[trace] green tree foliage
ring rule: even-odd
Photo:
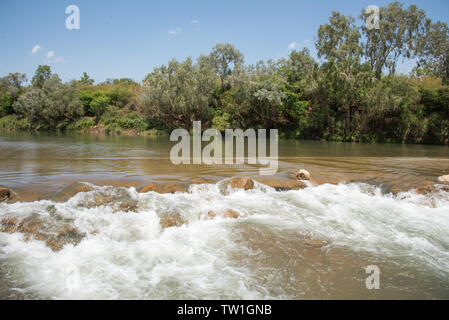
[[[201,120],[205,126],[210,126],[213,116],[212,98],[215,88],[215,77],[212,69],[207,64],[207,59],[201,57],[195,64],[190,57],[181,63],[173,59],[168,64],[155,69],[152,73],[147,76],[144,85],[142,95],[142,99],[144,106],[144,112],[151,120],[157,118],[165,127],[171,129],[181,127],[191,128],[193,120]]]
[[[209,56],[210,61],[214,68],[217,74],[220,78],[221,88],[222,92],[224,89],[224,83],[227,77],[231,75],[234,69],[237,69],[242,66],[243,62],[243,56],[240,51],[236,49],[233,45],[229,44],[217,44],[213,49]]]
[[[52,75],[50,67],[47,65],[39,65],[31,81],[32,85],[37,88],[42,88],[46,80],[48,80],[51,76]]]
[[[83,115],[83,108],[76,89],[72,86],[67,84],[63,84],[57,75],[53,75],[43,83],[42,88],[33,87],[18,99],[14,105],[14,109],[16,113],[26,116],[29,122],[32,127],[48,129],[63,127]]]
[[[102,93],[95,93],[93,96],[91,101],[89,105],[90,107],[90,112],[96,116],[96,121],[98,122],[101,116],[105,111],[110,101],[110,99],[106,94]]]
[[[433,23],[429,22],[427,26],[427,32],[425,33],[426,37],[422,41],[424,44],[422,49],[423,53],[420,60],[419,65],[423,70],[425,74],[441,78],[444,85],[449,85],[449,29],[446,23],[441,22]]]
[[[94,84],[94,80],[91,78],[90,77],[86,72],[83,72],[83,75],[79,81],[81,84],[86,85],[92,85]]]
[[[419,9],[413,4],[405,10],[400,2],[392,2],[388,6],[380,8],[380,14],[379,29],[368,30],[364,22],[361,26],[361,30],[366,39],[364,46],[364,54],[370,64],[378,79],[380,79],[384,69],[388,70],[390,75],[394,75],[396,70],[397,63],[400,57],[410,58],[418,53],[422,44],[419,40],[419,35],[423,33],[427,22],[424,11]],[[360,17],[365,22],[367,15],[363,12]]]
[[[26,80],[25,74],[15,73],[11,73],[4,77],[0,78],[0,116],[3,116],[14,113],[13,105],[20,95],[23,94],[24,89],[23,84]]]

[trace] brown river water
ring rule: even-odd
[[[236,176],[259,178],[259,167],[252,165],[173,165],[168,157],[173,144],[167,136],[155,137],[0,134],[0,183],[19,195],[21,201],[0,204],[0,218],[5,232],[0,232],[0,298],[7,299],[360,299],[449,299],[449,191],[437,182],[438,177],[449,173],[449,148],[444,146],[333,143],[312,141],[279,140],[279,173],[272,179],[285,179],[291,170],[306,168],[312,176],[305,189],[279,192],[259,182],[249,191],[229,189],[227,180]],[[138,188],[150,183],[187,183],[196,178],[203,178],[208,183],[193,185],[185,192],[161,194],[155,192],[137,193]],[[76,231],[68,234],[69,241],[55,251],[36,232],[51,234],[68,226]],[[5,229],[6,218],[39,220],[31,238],[25,231],[12,232]],[[54,201],[56,193],[76,182],[86,183],[89,190],[60,201]],[[366,267],[378,266],[380,288],[371,290],[366,288]],[[165,228],[160,227],[166,214],[182,218],[182,224]],[[231,209],[239,215],[236,220],[219,214],[212,220],[207,214],[212,210],[219,213]],[[111,198],[109,202],[93,204],[99,196]],[[434,186],[430,191],[419,192],[430,184]],[[130,203],[133,209],[126,211],[122,205]]]

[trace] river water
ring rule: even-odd
[[[23,233],[0,232],[0,298],[67,299],[393,299],[449,299],[449,192],[437,183],[432,192],[422,194],[413,190],[449,172],[449,148],[441,146],[397,145],[370,145],[288,140],[279,140],[279,175],[300,167],[309,170],[313,178],[304,190],[278,192],[260,183],[248,191],[226,189],[226,179],[236,176],[257,176],[260,167],[248,165],[173,165],[168,158],[172,143],[166,138],[116,136],[3,134],[0,138],[0,184],[22,194],[25,201],[12,204],[0,203],[0,217],[37,217],[49,225],[70,224],[84,235],[76,244],[68,244],[55,252],[38,239],[27,239]],[[136,188],[151,182],[184,182],[200,177],[213,183],[190,186],[189,191],[171,194],[137,193]],[[52,195],[73,182],[86,182],[90,189],[63,202],[53,202]],[[368,290],[366,286],[366,268],[373,265],[379,268],[380,289]],[[187,223],[177,227],[161,228],[161,215],[166,213],[182,217]],[[231,209],[241,214],[238,219],[220,218],[208,219],[207,212]],[[98,206],[86,205],[99,195],[112,197],[113,202]],[[136,204],[136,210],[126,212],[116,208],[125,199]],[[314,246],[304,239],[319,240],[323,245]]]

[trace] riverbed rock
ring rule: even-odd
[[[8,200],[10,198],[11,194],[9,189],[5,187],[1,187],[0,185],[0,202],[3,201]]]
[[[153,183],[144,186],[139,189],[138,190],[139,193],[145,193],[153,191],[159,193],[163,194],[167,193],[186,192],[188,191],[188,184],[182,183],[173,183],[157,184]]]
[[[249,190],[254,188],[254,181],[251,179],[247,177],[242,177],[240,178],[235,178],[230,181],[230,186],[235,189],[240,189]]]
[[[15,217],[4,217],[1,219],[0,226],[0,232],[11,233],[13,233],[17,231],[18,219]]]
[[[207,217],[208,219],[212,219],[216,218],[217,214],[212,210],[210,210],[209,212],[208,210]]]
[[[433,181],[425,180],[427,181],[425,181],[415,188],[415,192],[418,194],[425,195],[438,192],[438,190],[435,185]]]
[[[329,242],[325,240],[317,239],[306,239],[308,238],[304,239],[304,244],[306,244],[308,246],[315,248],[320,248],[325,246],[329,244]]]
[[[27,241],[35,240],[44,241],[46,245],[54,251],[60,250],[67,244],[77,245],[85,236],[83,233],[79,232],[76,228],[69,224],[59,225],[52,224],[48,221],[46,221],[38,215],[34,214],[20,220],[18,217],[3,217],[0,223],[0,232],[11,233],[20,233],[24,234],[24,240]]]
[[[263,184],[273,188],[277,191],[281,192],[282,191],[297,190],[304,189],[306,186],[304,182],[302,181],[295,180],[291,179],[285,179],[281,178],[277,179],[273,178],[256,178],[255,180]]]
[[[208,219],[213,219],[217,217],[217,216],[221,216],[227,218],[234,219],[238,219],[240,216],[241,215],[237,212],[231,209],[227,209],[223,211],[218,211],[218,213],[212,210],[208,211],[207,216]]]
[[[67,201],[79,193],[93,191],[92,187],[86,184],[78,182],[69,185],[56,193],[52,198],[53,201],[58,202],[65,202]]]
[[[201,178],[195,178],[191,180],[190,179],[190,184],[194,185],[199,184],[206,184],[208,183],[205,179]]]
[[[440,176],[438,179],[439,182],[442,183],[449,183],[449,175],[443,175],[445,176]]]
[[[240,217],[239,213],[238,213],[235,211],[231,209],[228,209],[223,212],[223,216],[227,218],[236,219]]]
[[[125,212],[136,212],[138,208],[138,204],[137,201],[128,201],[126,202],[122,202],[119,207],[119,210]]]
[[[310,174],[307,170],[303,169],[299,169],[301,170],[295,171],[292,175],[292,177],[297,179],[300,180],[310,180]]]
[[[177,214],[163,214],[160,218],[160,224],[163,229],[169,228],[172,227],[179,227],[187,223],[187,221],[181,216]]]

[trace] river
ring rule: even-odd
[[[449,299],[449,191],[437,183],[432,191],[423,194],[413,190],[436,181],[437,177],[449,173],[449,148],[442,146],[334,143],[313,141],[279,140],[279,175],[305,167],[313,177],[304,189],[279,192],[256,181],[254,190],[225,190],[227,179],[236,176],[258,176],[259,167],[250,165],[173,165],[168,156],[173,144],[166,136],[157,137],[2,134],[0,138],[0,184],[23,195],[20,202],[8,204],[0,202],[0,217],[35,218],[48,229],[68,224],[83,236],[75,243],[66,244],[61,250],[53,250],[38,238],[29,239],[21,232],[0,232],[0,298],[65,299],[406,299]],[[209,182],[191,186],[188,192],[161,194],[153,192],[137,193],[139,187],[152,182],[189,182],[197,177]],[[55,193],[75,182],[86,182],[90,189],[62,202],[53,201]],[[379,270],[380,289],[366,288],[366,267],[375,265]],[[176,227],[160,228],[161,213],[180,215],[186,223]],[[238,220],[223,217],[207,218],[208,212],[229,209],[239,213]],[[99,195],[108,195],[112,200],[106,205],[86,205]],[[124,201],[135,203],[135,210],[125,212],[116,206]],[[307,239],[318,241],[321,245],[311,245]]]

